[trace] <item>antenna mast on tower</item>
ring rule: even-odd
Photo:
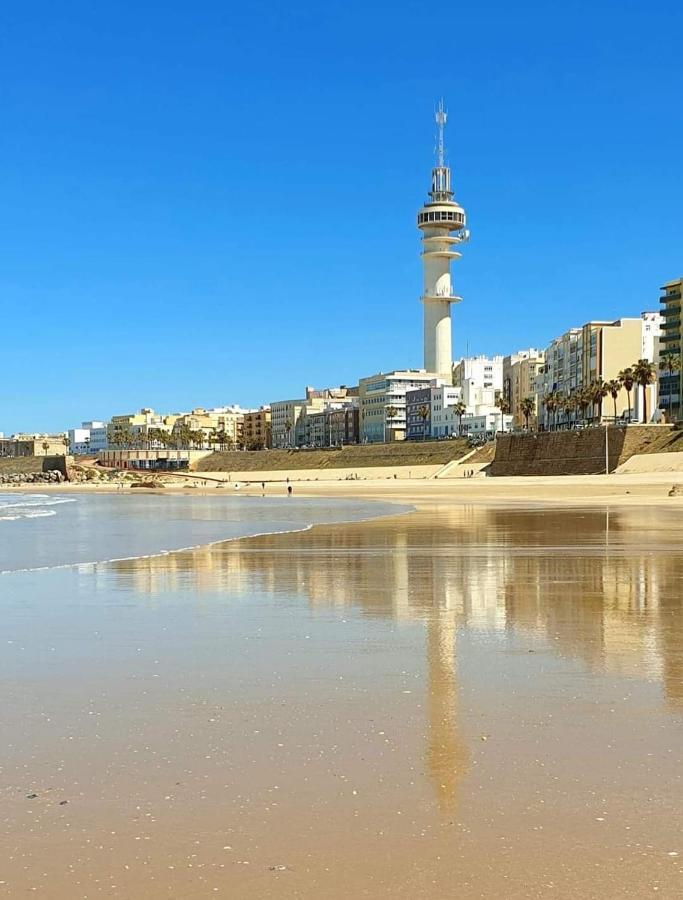
[[[437,166],[441,168],[445,166],[444,126],[445,126],[447,119],[447,114],[444,107],[444,102],[441,98],[435,117],[438,128],[437,157]]]

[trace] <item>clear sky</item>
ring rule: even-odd
[[[465,302],[453,308],[454,354],[506,353],[527,345],[543,346],[556,334],[591,318],[617,318],[656,308],[660,283],[683,274],[683,82],[680,41],[683,7],[679,0],[606,0],[454,3],[282,0],[236,3],[224,0],[37,3],[4,4],[0,17],[0,300],[3,378],[0,388],[0,431],[58,429],[146,406],[165,411],[238,402],[246,406],[300,395],[305,385],[347,384],[376,371],[422,364],[419,238],[414,217],[426,197],[433,160],[435,103],[442,94],[448,106],[447,149],[457,197],[468,213],[472,238],[455,270],[455,285]]]

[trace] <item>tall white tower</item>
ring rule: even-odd
[[[424,308],[424,368],[442,377],[450,384],[452,379],[452,347],[450,305],[461,300],[453,291],[450,268],[451,261],[462,256],[454,247],[469,238],[469,232],[465,229],[466,219],[464,210],[453,198],[451,187],[451,172],[445,161],[444,126],[448,118],[441,100],[436,115],[438,132],[437,155],[437,165],[432,171],[432,185],[429,194],[430,199],[418,213],[417,226],[422,232],[423,249],[422,253],[424,281],[422,301]]]

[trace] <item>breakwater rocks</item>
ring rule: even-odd
[[[115,469],[104,469],[93,466],[86,466],[74,465],[69,467],[69,480],[74,483],[105,484],[138,479],[137,473],[125,472]]]
[[[36,484],[61,483],[66,480],[61,471],[57,470],[49,470],[44,472],[26,473],[0,473],[0,485],[5,484]]]

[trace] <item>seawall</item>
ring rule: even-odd
[[[489,472],[494,476],[588,475],[612,472],[634,454],[653,452],[666,449],[677,435],[672,426],[648,425],[632,425],[589,428],[580,430],[498,435],[495,456]],[[609,462],[607,466],[606,433],[608,446]]]
[[[465,439],[441,441],[411,442],[404,441],[386,444],[349,445],[339,449],[319,450],[278,450],[217,452],[205,457],[191,467],[194,472],[219,472],[259,473],[281,471],[344,469],[350,472],[361,469],[377,467],[382,468],[402,466],[413,467],[430,466],[439,467],[468,453],[469,448]]]

